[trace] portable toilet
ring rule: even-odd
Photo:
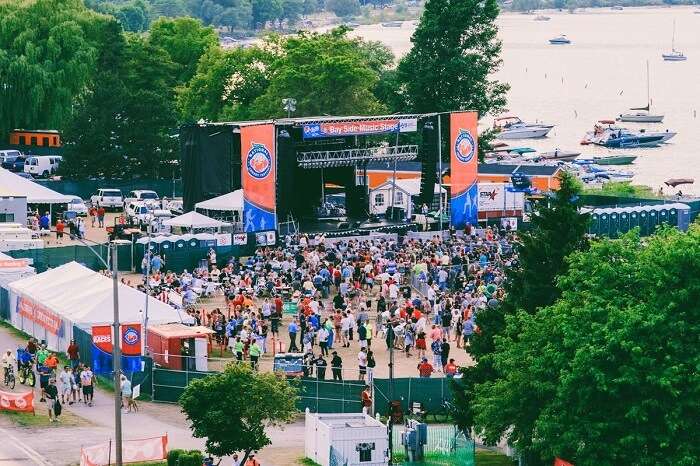
[[[659,223],[658,206],[648,206],[648,213],[649,235],[654,234]]]
[[[649,226],[648,213],[643,207],[638,210],[639,214],[639,218],[640,236],[649,236]]]
[[[617,238],[620,234],[619,223],[619,214],[617,209],[613,209],[610,214],[609,221],[609,228],[608,233],[609,237],[613,238]]]
[[[660,225],[664,225],[677,226],[674,224],[670,223],[670,219],[668,205],[664,204],[658,206],[658,224]]]
[[[590,214],[590,220],[588,232],[594,235],[599,234],[599,213],[595,210],[593,210]]]
[[[609,230],[610,218],[609,220],[610,213],[610,209],[604,208],[605,209],[600,209],[599,214],[599,229],[598,234],[602,236],[609,236]]]
[[[626,233],[630,231],[630,220],[631,208],[621,208],[619,211],[619,229],[622,234]]]
[[[672,204],[676,210],[677,219],[676,223],[677,227],[683,231],[687,231],[691,222],[691,208],[689,205],[680,203]]]

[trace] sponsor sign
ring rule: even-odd
[[[503,183],[480,183],[478,186],[478,212],[490,212],[508,210],[522,210],[524,206],[524,193],[520,192],[514,192],[509,190],[507,185]]]
[[[450,206],[451,224],[456,228],[462,228],[468,223],[476,226],[478,218],[478,208],[479,196],[477,182],[477,152],[478,148],[477,117],[476,112],[457,112],[450,114],[450,165],[451,197]]]
[[[121,349],[124,356],[141,356],[141,324],[128,324],[121,326]]]
[[[122,459],[123,463],[127,463],[157,461],[166,459],[168,450],[167,447],[168,441],[167,434],[159,437],[133,440],[125,440],[122,444]],[[81,448],[81,453],[80,466],[102,466],[113,464],[116,456],[115,451],[116,446],[114,442],[105,442],[94,446]]]
[[[232,243],[231,233],[221,233],[215,235],[217,246],[230,246]]]
[[[0,410],[20,412],[34,412],[34,395],[33,391],[22,393],[17,393],[0,391]]]
[[[303,139],[309,139],[362,135],[381,134],[403,132],[417,132],[417,119],[412,118],[410,119],[390,119],[355,121],[330,122],[322,123],[312,123],[303,125]]]
[[[243,126],[240,131],[241,137],[242,179],[244,202],[243,218],[244,222],[244,232],[254,232],[273,229],[277,228],[276,213],[276,179],[275,128],[273,124]]]
[[[233,237],[233,244],[236,245],[246,245],[247,243],[247,236],[246,232],[241,234],[234,234]]]
[[[92,366],[93,372],[100,374],[112,373],[113,368],[113,337],[112,326],[108,325],[92,326]],[[122,370],[125,372],[133,372],[141,370],[141,349],[142,339],[141,324],[125,324],[121,325],[120,336],[120,348],[122,352],[121,363]]]
[[[59,315],[38,303],[26,297],[21,297],[17,303],[17,310],[18,314],[32,321],[54,335],[60,335],[62,328],[62,320]]]

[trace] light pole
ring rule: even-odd
[[[296,110],[296,106],[297,102],[296,99],[290,98],[285,98],[283,99],[282,100],[283,108],[287,113],[288,118],[291,118],[291,113],[292,113]]]
[[[113,365],[115,431],[115,461],[117,466],[122,466],[122,430],[120,384],[121,360],[121,350],[120,346],[121,342],[119,314],[118,283],[118,260],[117,245],[116,241],[110,241],[110,254],[112,262],[111,266],[85,240],[74,235],[70,235],[71,239],[75,239],[88,248],[100,261],[106,268],[112,272],[113,295]]]

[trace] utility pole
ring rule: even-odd
[[[122,432],[120,384],[121,366],[121,338],[119,316],[118,281],[118,276],[117,243],[112,241],[110,245],[112,249],[112,270],[114,319],[113,326],[113,361],[114,383],[115,445],[115,449],[116,453],[115,457],[117,466],[122,466]]]
[[[394,394],[394,352],[395,336],[393,326],[388,322],[387,331],[387,338],[389,342],[389,418],[388,425],[389,435],[388,439],[389,443],[389,463],[392,464],[393,452],[393,411],[392,413]]]
[[[438,136],[438,171],[439,193],[439,227],[440,233],[442,236],[443,224],[443,207],[442,184],[442,160],[441,121],[441,114],[437,114],[438,122],[437,128]]]

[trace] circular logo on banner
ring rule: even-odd
[[[272,160],[271,155],[267,148],[264,145],[253,143],[251,148],[248,153],[246,163],[248,173],[253,177],[259,179],[263,179],[270,173],[272,166]]]
[[[5,396],[1,396],[3,397],[0,397],[0,407],[4,408],[8,408],[11,406],[11,402],[9,398]]]
[[[130,327],[128,327],[124,334],[123,338],[125,343],[131,345],[135,345],[139,340],[139,334],[134,328]]]
[[[460,162],[467,163],[473,158],[475,151],[475,143],[474,139],[468,130],[460,129],[458,135],[456,139],[454,148],[455,154],[457,158]]]
[[[17,409],[22,410],[26,408],[27,408],[27,404],[26,400],[22,397],[17,397],[19,398],[15,398],[14,402]]]

